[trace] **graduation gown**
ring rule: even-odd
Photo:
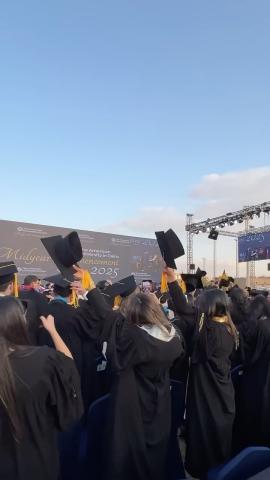
[[[92,402],[109,391],[109,382],[106,383],[108,372],[97,372],[97,358],[99,357],[101,349],[98,342],[100,334],[101,325],[96,323],[94,319],[88,323],[84,320],[91,316],[91,311],[86,301],[82,301],[77,309],[66,303],[60,299],[56,299],[51,301],[48,307],[48,313],[54,316],[56,328],[59,334],[70,350],[80,374],[83,400],[86,411]],[[40,328],[38,334],[38,345],[46,345],[54,347],[53,343],[49,334],[44,328]]]
[[[48,305],[48,309],[47,314],[50,314],[54,317],[56,330],[70,350],[80,374],[82,373],[82,340],[78,333],[75,325],[74,314],[75,311],[73,307],[60,299],[54,299]],[[38,332],[37,341],[39,346],[46,345],[50,347],[55,348],[51,337],[45,328],[41,327]]]
[[[249,446],[261,445],[270,447],[270,318],[261,318],[257,320],[251,319],[247,325],[243,333],[245,340],[245,355],[246,361],[244,367],[244,373],[241,379],[239,390],[239,407],[237,411],[235,432],[236,431],[237,439],[236,446],[238,451]]]
[[[225,324],[207,320],[199,334],[199,316],[197,308],[187,304],[186,300],[177,282],[169,283],[169,289],[179,316],[179,325],[188,345],[190,360],[190,365],[187,394],[186,417],[186,435],[187,444],[186,469],[193,476],[198,478],[205,474],[209,469],[228,460],[231,456],[232,434],[235,412],[234,391],[230,374],[231,365],[230,359],[234,346],[234,339],[228,331]]]
[[[16,395],[16,406],[19,412],[21,431],[21,437],[19,443],[14,440],[10,432],[10,428],[6,413],[2,405],[0,409],[0,478],[4,480],[58,480],[59,468],[56,430],[64,430],[83,414],[82,406],[79,377],[73,360],[47,347],[22,347],[10,354],[10,362],[15,379]]]
[[[169,370],[175,359],[183,354],[183,346],[179,335],[171,335],[168,342],[152,336],[152,332],[135,325],[130,325],[122,314],[106,308],[101,294],[95,289],[88,294],[89,303],[95,311],[104,327],[102,331],[102,340],[108,341],[108,349],[107,353],[114,376],[113,384],[111,392],[111,401],[106,450],[106,456],[107,468],[103,478],[107,480],[166,480],[165,465],[171,423],[170,414],[170,387]]]

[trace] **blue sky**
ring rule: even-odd
[[[47,224],[95,229],[115,229],[119,232],[144,234],[145,208],[149,209],[155,230],[155,218],[150,211],[158,212],[159,219],[184,215],[186,211],[197,209],[201,216],[208,217],[214,205],[219,203],[217,210],[227,207],[227,200],[233,201],[238,209],[244,203],[269,200],[260,187],[262,178],[270,174],[268,168],[262,176],[260,167],[269,167],[270,135],[270,36],[269,32],[270,0],[45,0],[14,0],[0,3],[0,39],[1,81],[0,98],[1,218]],[[223,176],[229,172],[237,172],[233,191],[216,189],[216,198],[208,198],[207,186],[210,174],[219,174],[218,181],[223,186]],[[238,197],[238,185],[244,187],[246,172],[254,171],[254,181]],[[131,218],[138,219],[137,223],[128,225]],[[195,184],[197,189],[196,195],[192,193]]]

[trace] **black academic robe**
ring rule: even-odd
[[[38,345],[38,338],[39,330],[41,323],[40,316],[48,316],[48,303],[42,294],[38,292],[33,289],[28,290],[21,290],[19,293],[19,298],[27,301],[27,306],[26,317],[27,321],[30,340],[33,345]]]
[[[228,460],[231,456],[232,440],[232,434],[235,412],[234,391],[230,374],[231,365],[230,359],[234,346],[234,339],[227,329],[225,324],[206,319],[202,328],[199,333],[199,313],[196,307],[189,306],[177,282],[169,283],[169,289],[179,316],[178,324],[186,340],[190,356],[190,365],[187,394],[186,417],[186,436],[187,444],[186,469],[193,476],[200,479],[209,469]]]
[[[77,334],[73,319],[74,315],[74,308],[68,304],[64,301],[56,299],[51,301],[48,305],[48,314],[51,314],[54,318],[56,330],[70,350],[80,374],[82,370],[82,343],[81,339]],[[41,327],[38,332],[37,341],[39,346],[46,345],[50,347],[54,348],[54,344],[50,335],[45,328]]]
[[[258,445],[270,447],[270,318],[261,318],[259,319],[250,319],[243,333],[245,340],[245,355],[246,361],[244,367],[244,371],[239,388],[238,397],[238,405],[235,430],[237,439],[236,444],[236,448],[238,451],[246,447]]]
[[[10,354],[11,367],[15,378],[16,396],[16,406],[20,419],[20,441],[16,443],[10,432],[10,427],[4,407],[0,406],[0,478],[4,480],[57,480],[59,476],[59,467],[57,441],[57,430],[63,431],[83,415],[79,376],[73,360],[47,347],[22,347]]]
[[[101,339],[108,342],[108,357],[114,377],[111,393],[111,403],[108,428],[106,451],[106,471],[103,478],[107,480],[166,480],[165,465],[170,429],[170,387],[169,370],[175,359],[183,354],[183,346],[180,338],[177,334],[168,341],[157,339],[138,326],[129,324],[123,315],[105,307],[103,297],[96,288],[88,294],[88,302],[104,327],[102,331]]]
[[[48,313],[54,316],[56,328],[59,334],[70,350],[80,374],[83,399],[86,411],[92,402],[109,391],[109,387],[105,381],[108,376],[107,372],[97,372],[97,359],[100,355],[101,349],[98,342],[100,332],[98,326],[92,320],[92,329],[86,327],[85,319],[92,314],[86,301],[82,301],[77,309],[59,299],[51,301],[48,306]],[[44,328],[40,328],[38,334],[38,345],[46,345],[54,347],[51,337]]]

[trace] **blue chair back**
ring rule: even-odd
[[[95,480],[101,480],[103,473],[103,468],[106,463],[106,457],[103,448],[106,443],[107,431],[106,432],[109,407],[110,394],[108,394],[96,400],[90,407],[88,413],[86,427],[86,434],[81,444],[80,453],[80,462],[82,465],[83,472],[80,478]]]
[[[207,480],[246,480],[250,477],[264,470],[270,466],[270,449],[265,447],[248,447],[241,452],[235,457],[231,460],[225,464],[219,467],[212,469],[208,473]]]
[[[84,434],[84,420],[80,420],[80,421],[73,425],[68,431],[59,433],[58,438],[58,444],[60,464],[61,480],[77,480],[80,470],[80,463],[79,454],[81,442]]]

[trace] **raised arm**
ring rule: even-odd
[[[174,270],[168,267],[164,270],[167,274],[167,280],[169,291],[175,306],[176,312],[179,316],[186,315],[194,315],[194,308],[188,304],[185,296],[177,281],[177,278]]]

